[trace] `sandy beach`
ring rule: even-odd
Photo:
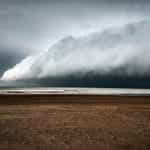
[[[137,149],[142,150],[146,150],[150,149],[150,109],[149,96],[125,96],[79,95],[35,95],[21,95],[0,95],[0,150],[49,150],[98,150],[102,149],[111,150]]]

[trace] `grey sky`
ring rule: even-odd
[[[31,51],[32,49],[43,50],[48,48],[51,44],[55,42],[59,39],[67,35],[80,36],[106,28],[109,26],[113,26],[125,24],[129,22],[139,21],[140,20],[149,19],[150,9],[150,4],[148,0],[132,0],[128,1],[118,0],[60,0],[62,1],[54,0],[0,0],[0,45],[5,46],[14,47],[18,47],[20,51],[24,49]]]

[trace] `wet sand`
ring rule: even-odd
[[[35,104],[75,104],[94,104],[92,103],[99,104],[150,104],[150,95],[141,96],[133,95],[96,95],[78,94],[38,94],[18,94],[14,93],[16,94],[0,94],[0,105],[12,105],[17,104],[15,105],[24,104],[28,105]]]
[[[150,150],[150,100],[149,96],[144,97],[130,96],[98,96],[80,95],[80,99],[78,96],[67,96],[62,97],[62,95],[57,96],[53,95],[50,96],[46,95],[44,97],[37,95],[31,96],[8,96],[0,95],[0,150],[71,150],[98,150],[102,149],[111,150],[120,150],[129,149]],[[58,103],[54,103],[55,100]]]

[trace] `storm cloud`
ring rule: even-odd
[[[97,76],[104,76],[119,75],[121,80],[122,79],[127,76],[142,76],[146,80],[145,76],[149,76],[149,51],[150,45],[148,40],[150,31],[149,28],[150,4],[149,0],[79,0],[0,0],[0,74],[1,80],[10,81],[14,81],[13,85],[16,85],[15,79],[16,80],[32,79],[32,83],[34,78],[40,80],[44,78],[54,77],[58,78],[64,76],[66,79],[68,75],[73,74],[80,76],[86,76],[92,74],[97,74]],[[46,79],[43,86],[45,86],[48,80]],[[0,85],[3,87],[2,81],[0,81]],[[92,81],[97,82],[92,77]],[[58,81],[58,86],[61,84]]]
[[[98,31],[111,26],[117,25],[122,25],[126,23],[136,21],[140,19],[147,19],[150,13],[149,2],[148,0],[133,0],[131,1],[113,0],[55,0],[0,0],[0,45],[5,45],[13,48],[16,47],[22,48],[26,48],[26,51],[34,49],[41,50],[41,51],[47,49],[51,45],[60,39],[68,35],[78,36],[83,36],[92,32]]]
[[[75,73],[84,74],[91,72],[102,75],[115,74],[120,74],[124,76],[150,76],[150,42],[149,43],[150,35],[150,21],[141,21],[135,23],[127,24],[123,26],[119,27],[108,28],[103,31],[90,34],[88,36],[80,37],[76,38],[71,36],[66,37],[59,41],[50,48],[47,52],[43,52],[39,54],[27,57],[22,61],[18,64],[6,71],[1,79],[2,80],[15,80],[35,78],[41,78],[59,76],[71,74]]]

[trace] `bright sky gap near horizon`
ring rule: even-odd
[[[0,87],[42,87],[46,86],[51,87],[55,86],[76,87],[109,87],[146,88],[150,88],[150,83],[148,83],[150,76],[150,20],[150,0],[65,0],[0,0]]]

